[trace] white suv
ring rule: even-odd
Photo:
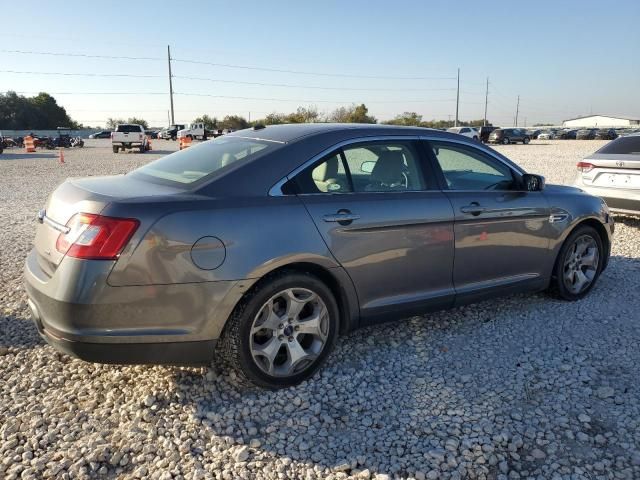
[[[453,127],[447,129],[447,132],[455,133],[461,135],[466,136],[475,140],[478,140],[479,136],[479,134],[477,130],[471,127]]]

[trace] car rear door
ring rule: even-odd
[[[456,303],[467,303],[492,292],[517,291],[543,286],[551,255],[549,248],[550,228],[549,220],[550,208],[542,192],[531,192],[518,188],[520,172],[483,149],[471,145],[451,141],[432,140],[426,143],[454,210],[455,259],[453,273],[453,281],[456,292]]]
[[[296,177],[295,182],[299,195],[332,254],[346,270],[354,283],[365,323],[383,320],[391,315],[399,317],[422,312],[431,308],[443,308],[452,305],[454,294],[452,279],[453,257],[453,210],[450,202],[444,193],[440,191],[418,140],[405,137],[355,141],[322,155]]]

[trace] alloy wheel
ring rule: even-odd
[[[250,351],[254,362],[261,370],[269,375],[279,377],[287,377],[298,373],[313,365],[326,345],[329,333],[329,313],[326,305],[319,295],[310,290],[302,288],[289,288],[274,295],[261,307],[253,321],[250,332]]]
[[[567,252],[564,263],[563,276],[563,280],[566,287],[572,294],[578,294],[586,290],[593,281],[597,274],[599,262],[599,251],[598,246],[594,238],[589,235],[582,235],[576,239]]]

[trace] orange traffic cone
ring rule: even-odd
[[[59,156],[58,163],[60,164],[64,164],[65,162],[63,149],[61,147],[59,150]]]
[[[27,135],[24,139],[24,145],[27,153],[31,153],[36,152],[35,143],[33,137]]]
[[[180,145],[179,149],[181,150],[190,147],[191,143],[191,137],[181,137],[180,140]]]

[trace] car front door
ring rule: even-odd
[[[453,280],[457,295],[456,302],[461,304],[478,299],[494,292],[521,291],[543,287],[550,259],[549,240],[551,234],[549,220],[550,209],[542,191],[526,191],[521,185],[521,172],[482,149],[470,145],[448,141],[428,141],[427,147],[438,170],[443,186],[454,208],[455,259],[453,273]]]
[[[364,324],[388,319],[390,315],[398,317],[451,306],[454,298],[452,275],[454,247],[453,242],[453,209],[447,197],[438,187],[429,162],[425,162],[424,151],[417,139],[409,140],[396,138],[347,144],[323,156],[295,177],[293,184],[332,254],[347,271],[355,286]]]

